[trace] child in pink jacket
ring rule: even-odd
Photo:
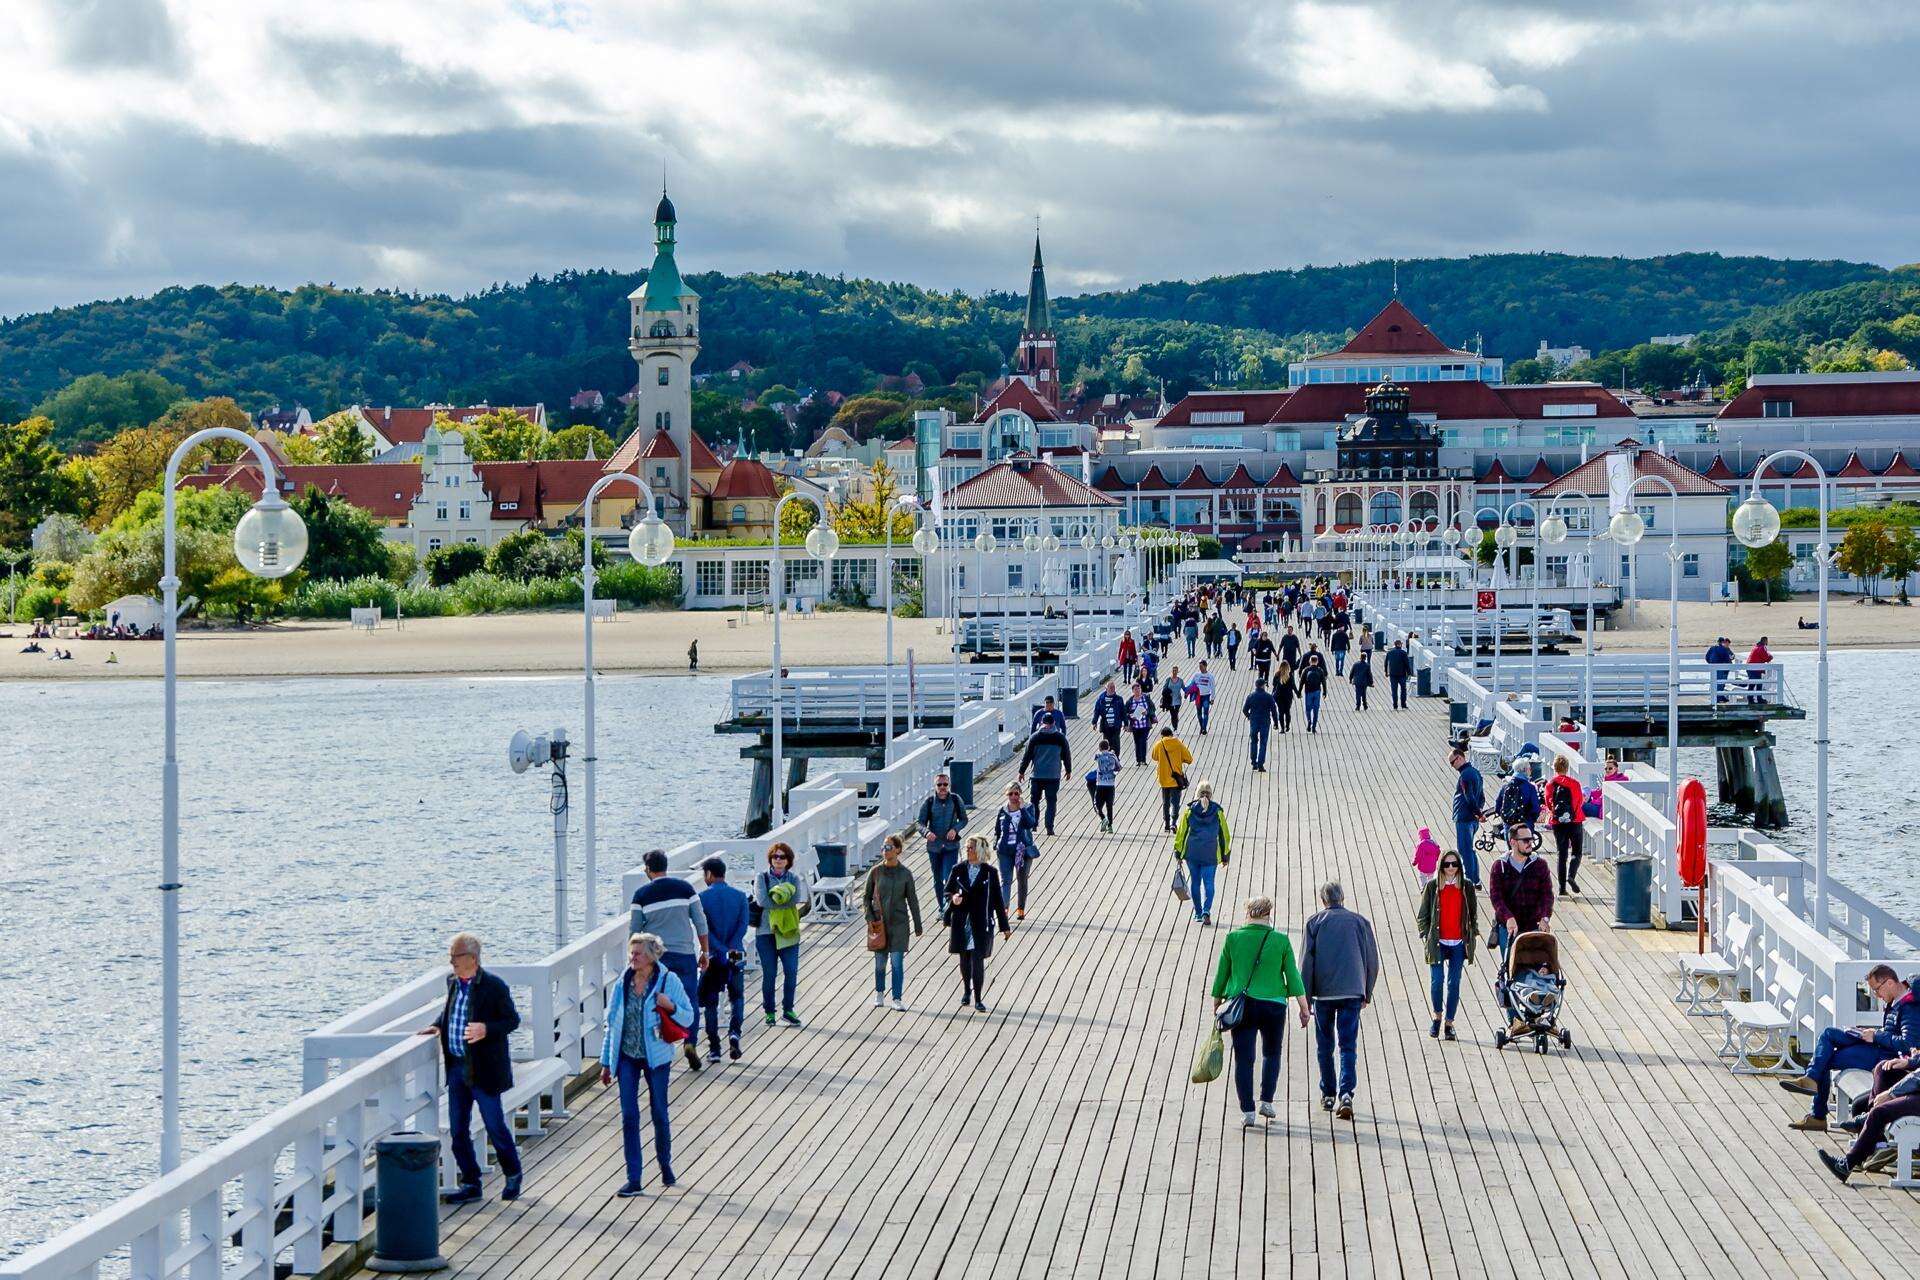
[[[1434,879],[1441,854],[1440,846],[1432,839],[1429,828],[1420,828],[1411,863],[1423,884]]]

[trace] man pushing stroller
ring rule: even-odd
[[[1494,862],[1488,877],[1488,898],[1496,920],[1491,942],[1500,949],[1503,975],[1508,972],[1509,950],[1516,936],[1549,930],[1554,902],[1553,876],[1545,861],[1537,857],[1537,836],[1532,827],[1511,823],[1507,830],[1508,854]],[[1529,1030],[1526,1019],[1514,1015],[1506,1033],[1509,1040],[1526,1034]]]

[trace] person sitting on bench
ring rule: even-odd
[[[1843,1183],[1851,1173],[1889,1161],[1897,1154],[1892,1148],[1877,1156],[1891,1124],[1898,1119],[1920,1117],[1920,1050],[1903,1056],[1884,1060],[1873,1069],[1873,1083],[1864,1108],[1838,1127],[1857,1132],[1857,1139],[1842,1156],[1824,1150],[1817,1152],[1823,1164]]]
[[[1828,1028],[1822,1032],[1806,1075],[1779,1082],[1786,1091],[1810,1095],[1813,1101],[1808,1115],[1790,1123],[1790,1127],[1805,1131],[1824,1131],[1827,1127],[1828,1098],[1833,1073],[1850,1069],[1870,1070],[1885,1060],[1920,1049],[1920,997],[1898,978],[1892,966],[1881,964],[1867,973],[1866,983],[1873,996],[1885,1003],[1881,1028]]]

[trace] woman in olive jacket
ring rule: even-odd
[[[993,926],[997,922],[1001,938],[1012,936],[1000,874],[990,858],[990,841],[984,836],[968,837],[963,858],[956,866],[944,888],[948,904],[947,917],[950,928],[950,952],[959,957],[964,986],[961,1006],[971,1003],[977,1011],[986,1012],[984,1000],[985,964],[993,949]]]
[[[887,971],[891,965],[892,996],[891,1007],[896,1011],[903,1010],[904,960],[910,936],[918,936],[922,931],[922,916],[913,874],[901,861],[903,842],[898,835],[889,835],[883,844],[882,862],[869,872],[864,896],[866,921],[882,923],[885,947],[874,952],[874,1007],[880,1007],[884,1002]]]
[[[1426,957],[1430,967],[1430,1003],[1432,1018],[1429,1035],[1455,1040],[1453,1024],[1458,1004],[1463,964],[1472,962],[1477,941],[1478,899],[1476,887],[1464,877],[1460,853],[1447,849],[1437,865],[1435,878],[1424,885],[1415,921],[1424,939]]]

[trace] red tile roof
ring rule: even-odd
[[[680,457],[680,451],[673,441],[669,432],[663,429],[655,431],[642,450],[637,454],[637,458],[646,460],[661,459],[676,459]]]
[[[1096,482],[1094,487],[1103,492],[1126,492],[1132,488],[1121,477],[1116,466],[1109,465]]]
[[[512,406],[475,406],[405,407],[358,405],[356,409],[384,437],[395,445],[419,443],[438,417],[445,417],[457,425],[490,413],[509,410],[538,423],[544,423],[544,407],[540,405]]]
[[[583,503],[590,488],[606,473],[603,462],[591,459],[559,459],[534,462],[491,462],[474,464],[474,469],[493,504],[495,519],[518,520],[547,519],[547,506],[573,508]],[[620,492],[631,497],[631,488],[624,488]]]
[[[1511,483],[1512,478],[1504,467],[1500,458],[1496,456],[1488,470],[1478,477],[1478,482],[1485,484]]]
[[[1508,403],[1487,384],[1473,381],[1407,384],[1412,414],[1430,414],[1442,420],[1475,419],[1506,421],[1517,416]],[[1368,387],[1358,383],[1319,383],[1298,387],[1273,416],[1274,423],[1340,423],[1350,416],[1364,412]]]
[[[1156,463],[1152,465],[1135,486],[1139,490],[1147,490],[1151,489],[1168,490],[1174,488],[1173,483],[1169,481]]]
[[[1219,487],[1226,489],[1250,489],[1259,487],[1259,483],[1249,473],[1244,463],[1239,463]]]
[[[1883,477],[1898,476],[1908,477],[1915,476],[1920,474],[1904,457],[1904,451],[1897,451],[1890,460],[1888,464],[1880,473]]]
[[[1834,417],[1920,414],[1920,381],[1845,382],[1810,381],[1803,383],[1747,387],[1721,408],[1716,417],[1721,420],[1738,418],[1757,419],[1764,417],[1764,403],[1770,401],[1789,401],[1795,417]]]
[[[1025,382],[1015,378],[1009,380],[1005,387],[976,413],[974,422],[984,423],[1000,410],[1015,409],[1025,413],[1036,422],[1052,422],[1058,420],[1057,415]]]
[[[1730,491],[1703,474],[1649,448],[1640,448],[1633,454],[1635,477],[1657,475],[1670,481],[1680,496],[1724,496]],[[1607,460],[1616,450],[1607,450],[1556,480],[1534,491],[1534,497],[1554,496],[1563,492],[1603,494],[1608,493]],[[1664,494],[1664,489],[1649,485],[1648,491]]]
[[[1557,478],[1558,474],[1542,455],[1537,460],[1534,466],[1525,477],[1525,482],[1533,484],[1543,484]]]
[[[286,467],[281,477],[282,494],[297,495],[316,488],[383,519],[405,519],[422,487],[422,471],[416,463],[389,463],[299,465]],[[200,488],[228,487],[257,497],[263,488],[258,465],[250,460],[181,478],[181,487]]]
[[[1567,383],[1535,386],[1502,386],[1490,388],[1508,406],[1515,418],[1536,419],[1545,417],[1544,406],[1592,404],[1595,408],[1594,417],[1633,418],[1632,410],[1611,391],[1597,384]]]
[[[1835,474],[1839,477],[1872,477],[1877,474],[1862,464],[1857,452],[1850,454],[1840,470]]]
[[[694,471],[711,470],[718,470],[722,464],[698,432],[691,435],[691,466]]]
[[[1287,463],[1283,461],[1273,475],[1265,484],[1266,488],[1285,489],[1300,489],[1300,481]]]
[[[1372,355],[1471,355],[1449,347],[1439,339],[1395,297],[1361,329],[1354,338],[1333,355],[1339,356]],[[1324,355],[1312,359],[1326,359]]]
[[[1716,454],[1708,469],[1703,473],[1707,478],[1717,481],[1723,481],[1744,478],[1747,472],[1743,471],[1737,471],[1727,464],[1721,455]]]
[[[747,458],[736,458],[723,466],[712,490],[712,497],[717,500],[774,498],[778,496],[778,489],[771,471],[763,463]]]
[[[1195,413],[1241,411],[1245,425],[1262,425],[1272,420],[1273,415],[1287,400],[1292,393],[1288,389],[1241,392],[1194,392],[1184,397],[1159,419],[1158,425],[1164,427],[1185,427],[1241,424],[1194,423],[1191,416]]]
[[[1185,491],[1211,491],[1216,487],[1207,477],[1201,466],[1196,463],[1192,467],[1189,473],[1176,488]]]
[[[995,464],[949,490],[946,496],[947,505],[967,509],[1069,506],[1117,506],[1117,501],[1056,467],[1020,455]]]

